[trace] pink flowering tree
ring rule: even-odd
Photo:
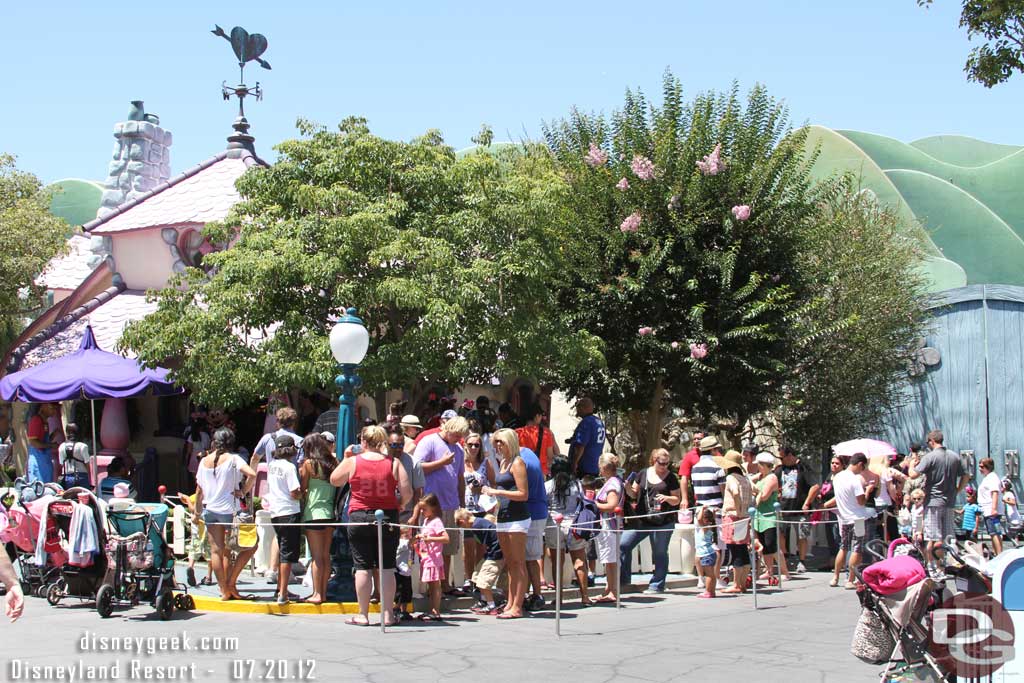
[[[705,420],[719,420],[741,429],[749,416],[766,408],[786,379],[793,355],[788,332],[793,316],[801,309],[807,285],[796,270],[799,229],[815,211],[803,133],[790,131],[785,108],[757,86],[743,98],[735,87],[727,93],[705,93],[685,102],[679,80],[666,75],[662,103],[654,106],[640,92],[628,91],[622,108],[607,118],[574,110],[567,119],[546,125],[545,139],[572,186],[573,234],[565,236],[575,262],[576,278],[566,283],[561,301],[576,325],[600,338],[606,363],[564,373],[563,383],[572,393],[593,395],[600,407],[626,412],[645,449],[658,445],[663,417],[674,408]]]

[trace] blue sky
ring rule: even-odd
[[[671,68],[689,91],[727,88],[735,78],[745,88],[758,81],[789,104],[794,121],[877,132],[907,141],[934,134],[961,133],[996,142],[1024,144],[1020,112],[1024,99],[1024,76],[991,90],[967,82],[961,68],[970,46],[958,25],[959,0],[937,0],[930,10],[919,9],[913,0],[825,0],[613,2],[386,2],[195,2],[9,2],[0,57],[5,66],[0,92],[0,151],[17,153],[19,167],[50,181],[65,177],[104,178],[112,143],[112,124],[125,118],[131,100],[142,99],[175,136],[171,163],[175,173],[223,149],[235,107],[220,98],[220,81],[234,82],[238,74],[228,43],[208,33],[216,22],[229,31],[236,24],[268,36],[271,72],[249,66],[246,80],[262,82],[266,99],[246,107],[260,153],[272,159],[271,145],[294,135],[298,116],[333,125],[349,114],[365,116],[376,134],[406,139],[436,127],[455,148],[467,146],[483,121],[493,126],[498,140],[540,135],[540,122],[562,116],[572,107],[607,111],[617,106],[627,85],[656,96],[665,67]]]

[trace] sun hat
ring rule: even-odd
[[[701,453],[709,452],[713,449],[721,446],[716,436],[712,435],[704,437],[700,440],[698,448]]]
[[[727,473],[734,469],[742,470],[743,466],[742,455],[736,451],[731,449],[722,456],[714,457],[714,462]]]
[[[768,452],[761,452],[755,457],[755,462],[759,464],[765,464],[770,466],[774,466],[776,461],[775,456]]]
[[[442,421],[446,421],[454,418],[458,416],[457,411],[450,409],[443,411],[440,417]]]
[[[424,429],[417,415],[411,414],[407,414],[401,418],[400,425],[404,427],[412,427],[418,429]]]

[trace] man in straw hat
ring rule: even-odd
[[[411,454],[415,447],[415,437],[424,429],[418,416],[411,414],[407,414],[401,418],[400,423],[405,439],[404,448],[404,452]]]
[[[725,470],[716,461],[716,456],[723,456],[723,449],[717,437],[712,434],[703,438],[699,443],[700,458],[691,471],[691,479],[697,507],[715,509],[716,524],[720,524],[723,501],[723,491],[726,481]],[[719,576],[725,545],[719,532],[717,560],[714,568],[714,577]]]
[[[721,592],[731,594],[745,592],[747,578],[750,571],[751,562],[748,547],[750,528],[747,510],[753,503],[753,488],[745,473],[745,467],[742,454],[734,450],[730,450],[723,456],[714,458],[716,464],[726,472],[726,481],[723,493],[722,522],[721,535],[729,551],[733,573],[733,583]]]

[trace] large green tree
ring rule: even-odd
[[[815,157],[805,153],[805,130],[790,130],[785,107],[757,86],[743,99],[735,87],[727,93],[704,93],[686,102],[677,78],[665,76],[662,103],[652,106],[640,92],[627,92],[623,108],[607,118],[573,111],[568,119],[545,126],[546,139],[571,186],[572,233],[567,235],[573,266],[562,285],[561,300],[571,325],[599,337],[607,363],[564,372],[563,383],[572,394],[590,393],[604,409],[622,411],[644,451],[658,444],[669,411],[725,429],[738,439],[749,426],[786,412],[796,440],[817,446],[822,433],[865,428],[884,406],[896,377],[892,369],[908,357],[907,328],[919,329],[918,289],[858,287],[851,279],[876,272],[872,259],[889,269],[889,278],[911,277],[916,256],[903,245],[881,260],[871,249],[884,249],[899,233],[890,215],[864,211],[849,180],[814,186],[808,173]],[[873,366],[849,380],[866,382],[853,391],[845,384],[849,409],[826,411],[832,374],[857,362]],[[872,234],[862,248],[848,243],[863,232]],[[854,353],[829,366],[845,345]],[[891,327],[893,333],[866,334]],[[822,419],[817,433],[809,426]],[[836,258],[851,259],[839,267]]]
[[[969,54],[964,69],[969,80],[980,83],[989,88],[1007,81],[1015,73],[1024,72],[1024,0],[963,0],[959,26],[966,29],[969,40],[983,39],[984,43],[973,48]],[[917,0],[920,6],[930,6],[934,0]]]
[[[197,399],[230,408],[283,388],[330,386],[336,367],[326,342],[332,318],[354,305],[370,330],[371,346],[360,373],[382,409],[384,389],[409,389],[414,400],[434,383],[453,387],[512,375],[543,376],[552,368],[592,363],[597,353],[587,333],[562,328],[550,279],[565,266],[562,244],[566,187],[543,150],[524,148],[483,149],[459,158],[434,130],[408,143],[373,136],[364,120],[350,117],[334,132],[300,121],[301,138],[280,143],[278,161],[269,168],[251,170],[237,182],[242,199],[223,223],[206,228],[214,243],[234,242],[230,248],[206,257],[203,271],[192,269],[157,295],[158,311],[128,328],[123,341],[151,365],[174,359],[176,379],[192,389]],[[253,332],[268,336],[258,343],[246,339]],[[490,143],[485,130],[479,140]]]
[[[66,223],[49,212],[50,195],[44,191],[38,177],[17,169],[13,155],[0,154],[0,261],[0,357],[6,352],[10,344],[24,326],[25,321],[41,308],[43,289],[35,285],[34,281],[48,261],[64,249],[68,227]]]

